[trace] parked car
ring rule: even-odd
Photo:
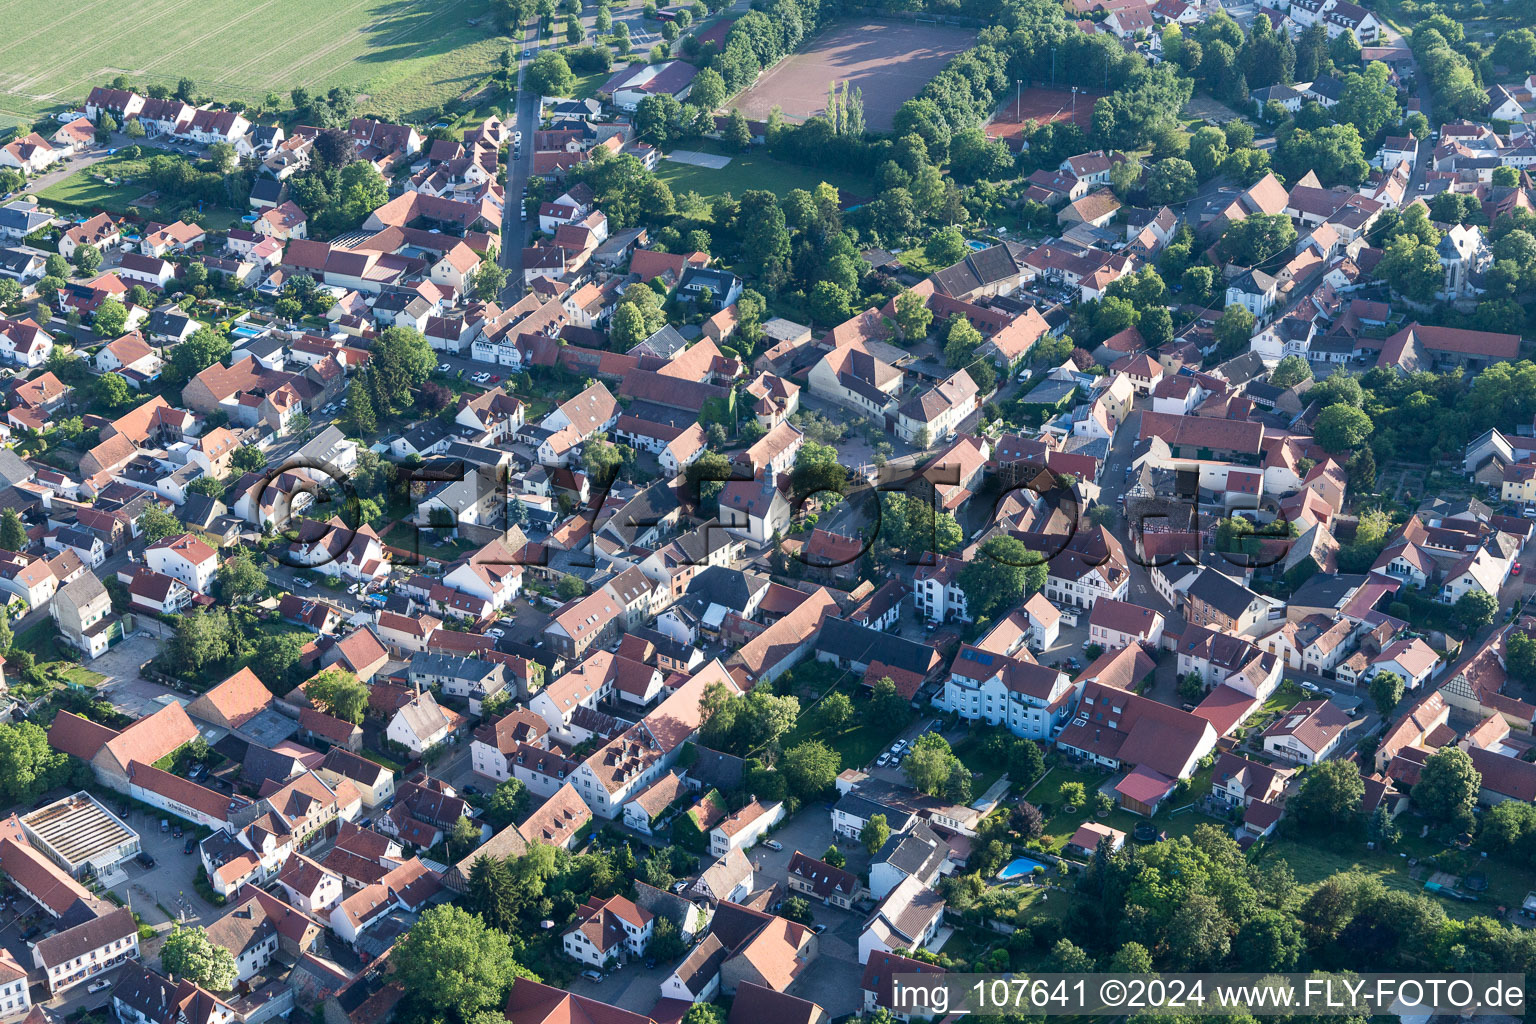
[[[885,766],[889,764],[892,756],[888,753],[882,753],[876,761],[877,766]]]
[[[169,819],[162,818],[160,825],[160,830],[163,834],[169,832],[170,828]]]
[[[820,934],[825,931],[827,926],[822,923],[813,924],[813,933]]]
[[[104,990],[110,987],[112,983],[110,979],[103,978],[89,984],[87,988],[88,993],[93,994]]]
[[[581,977],[594,982],[601,982],[605,976],[597,970],[589,969],[581,972]]]
[[[781,852],[784,846],[779,841],[771,839],[765,839],[762,844],[764,846],[768,849],[777,852]]]
[[[1520,576],[1522,569],[1521,563],[1517,561],[1513,565],[1511,572],[1512,576]]]
[[[147,869],[151,869],[155,867],[156,863],[155,859],[146,851],[141,851],[137,854],[136,859],[139,864]]]
[[[41,925],[34,925],[27,929],[22,936],[22,941],[29,942],[41,933],[43,929]]]
[[[1315,684],[1309,681],[1302,681],[1299,686],[1305,691],[1314,693],[1319,691],[1319,687]]]
[[[189,855],[193,853],[196,847],[196,838],[192,835],[188,835],[183,846],[183,851],[184,855]]]
[[[174,838],[180,839],[183,835],[183,830],[180,824],[175,824],[172,828],[172,834]]]
[[[445,373],[449,373],[451,368],[449,364],[445,363],[440,363],[437,368],[438,372]]]

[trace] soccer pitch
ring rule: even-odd
[[[62,4],[54,0],[11,0],[6,6],[7,31],[0,41],[0,119],[30,121],[40,113],[82,104],[90,89],[124,74],[138,90],[158,83],[174,89],[182,77],[192,78],[200,96],[259,105],[270,92],[286,98],[295,86],[321,93],[335,86],[352,86],[369,96],[362,107],[383,117],[423,114],[473,88],[492,70],[507,40],[496,37],[487,0],[134,0],[128,4],[91,0]]]

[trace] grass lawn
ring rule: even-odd
[[[65,668],[61,666],[60,673],[64,679],[75,685],[90,688],[94,688],[107,677],[102,673],[96,672],[79,665],[67,664]]]
[[[147,161],[119,156],[107,157],[90,167],[80,170],[36,194],[43,203],[90,213],[102,210],[121,216],[130,213],[148,215],[155,204],[134,207],[133,202],[153,189],[144,176],[147,170]],[[227,230],[240,222],[240,212],[220,207],[207,207],[205,213],[208,229]]]
[[[973,773],[972,794],[979,799],[1004,773],[1005,765],[995,759],[988,758],[983,749],[982,734],[978,733],[962,741],[954,748],[954,752],[966,767]]]
[[[575,83],[570,94],[571,98],[578,99],[584,99],[594,97],[599,87],[615,73],[611,70],[606,72],[598,71],[575,75]]]
[[[848,696],[854,703],[854,716],[838,728],[828,725],[811,705],[817,694],[826,692],[830,679],[829,667],[818,663],[809,663],[795,672],[792,682],[798,688],[788,691],[799,697],[803,710],[795,726],[781,741],[786,750],[805,741],[820,740],[841,754],[842,768],[862,768],[878,757],[911,721],[906,719],[892,727],[875,723],[870,712],[869,691],[862,686],[860,677],[844,672],[835,689]]]
[[[40,664],[61,660],[61,653],[58,643],[56,625],[50,620],[45,620],[14,636],[12,645],[32,654],[36,662]]]
[[[1300,885],[1309,889],[1329,877],[1348,871],[1374,877],[1390,888],[1411,892],[1423,892],[1424,883],[1437,868],[1423,862],[1434,857],[1444,870],[1459,876],[1465,870],[1481,870],[1489,883],[1479,902],[1468,903],[1445,898],[1438,901],[1451,917],[1494,916],[1497,907],[1517,908],[1527,893],[1536,889],[1536,866],[1519,866],[1506,859],[1481,858],[1476,851],[1464,853],[1442,842],[1433,832],[1422,840],[1418,835],[1426,821],[1410,813],[1398,817],[1404,838],[1391,853],[1366,850],[1363,843],[1335,845],[1312,841],[1308,836],[1286,836],[1268,843],[1257,857],[1258,864],[1281,859],[1288,863]],[[1410,858],[1419,861],[1418,879],[1411,876]]]
[[[336,85],[354,88],[360,93],[360,110],[389,119],[421,120],[440,105],[476,91],[493,71],[508,40],[498,36],[490,0],[447,0],[438,4],[402,4],[387,0],[315,0],[302,4],[247,3],[242,0],[203,0],[194,13],[177,0],[142,0],[127,19],[111,17],[92,3],[60,5],[49,0],[15,0],[6,7],[7,34],[0,42],[0,115],[30,121],[43,111],[80,105],[91,88],[124,73],[140,91],[154,84],[175,88],[182,77],[193,79],[198,94],[260,105],[270,93],[286,99],[295,86],[320,95]],[[281,60],[263,41],[281,39]]]
[[[1069,782],[1081,782],[1091,803],[1096,789],[1110,777],[1110,773],[1078,768],[1060,762],[1049,769],[1025,798],[1037,806],[1049,808],[1041,843],[1047,851],[1060,854],[1079,826],[1088,821],[1094,820],[1130,835],[1138,824],[1148,820],[1118,807],[1105,817],[1097,818],[1084,806],[1069,814],[1065,812],[1060,789]],[[1198,811],[1184,809],[1211,791],[1211,769],[1206,769],[1193,776],[1187,792],[1169,801],[1152,820],[1153,824],[1171,836],[1189,835],[1201,824],[1214,824],[1215,820]]]
[[[737,196],[748,190],[765,189],[781,196],[796,188],[811,190],[824,181],[852,194],[867,196],[874,191],[873,180],[867,176],[830,171],[819,171],[800,165],[781,162],[774,159],[760,146],[745,154],[736,153],[710,140],[696,140],[676,148],[731,156],[731,162],[724,168],[712,169],[661,159],[656,168],[656,175],[668,183],[675,193],[694,191],[707,195],[729,192]]]

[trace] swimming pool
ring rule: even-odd
[[[999,874],[1000,879],[1006,881],[1029,875],[1038,867],[1049,870],[1049,865],[1030,857],[1017,857],[1008,863]]]

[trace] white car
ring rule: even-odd
[[[882,753],[875,763],[879,766],[887,766],[890,762],[891,758],[891,754],[887,753]]]
[[[765,839],[762,843],[763,846],[770,850],[777,852],[782,851],[783,847],[779,841],[771,839]]]
[[[446,363],[440,363],[437,368],[438,372],[443,373],[448,373],[451,369],[450,365]]]
[[[1304,691],[1311,692],[1318,692],[1319,688],[1316,684],[1309,681],[1301,681],[1300,686]]]
[[[504,638],[505,632],[500,628],[493,628],[486,631],[486,635],[498,639]]]
[[[112,980],[103,978],[91,983],[87,988],[87,992],[92,994],[102,991],[111,987]]]

